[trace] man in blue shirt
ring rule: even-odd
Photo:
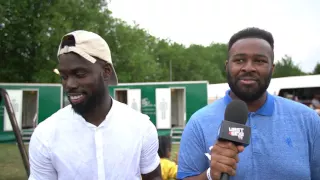
[[[302,104],[270,94],[266,92],[270,82],[274,68],[274,53],[273,48],[274,41],[271,33],[257,28],[247,28],[233,35],[228,43],[228,59],[226,63],[227,78],[230,89],[223,98],[199,110],[191,117],[184,130],[181,141],[178,162],[178,179],[195,180],[203,180],[208,179],[219,180],[222,173],[228,173],[233,180],[320,180],[320,118],[313,110]],[[246,147],[233,145],[232,143],[217,141],[218,128],[224,117],[225,107],[234,99],[240,99],[247,103],[249,111],[247,125],[252,128],[250,145]]]

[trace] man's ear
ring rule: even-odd
[[[275,64],[272,64],[272,75],[273,75],[276,67]]]
[[[227,67],[229,62],[228,61],[227,59],[225,62],[225,71],[227,71]]]
[[[107,81],[105,82],[109,81],[112,73],[112,68],[110,64],[106,63],[105,62],[102,66],[103,72],[102,70],[102,74],[104,81]]]

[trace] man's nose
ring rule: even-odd
[[[241,70],[245,72],[255,72],[256,70],[256,66],[255,68],[254,64],[252,60],[248,60],[248,62],[247,60],[245,64],[244,62],[242,69]]]
[[[66,81],[66,89],[71,90],[69,89],[74,89],[78,87],[78,83],[76,79],[72,77],[69,77]]]

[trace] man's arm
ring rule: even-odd
[[[316,180],[320,179],[320,117],[315,113],[313,114],[314,118],[316,125],[315,123],[315,128],[313,132],[315,133],[313,146],[311,166],[311,180]]]
[[[49,151],[48,147],[44,144],[43,144],[39,138],[40,136],[38,135],[39,131],[38,132],[36,128],[31,138],[29,145],[29,153],[30,173],[29,180],[56,180],[58,179],[57,174],[51,162],[50,157]],[[39,125],[38,128],[40,127]]]
[[[142,149],[140,163],[141,175],[143,180],[162,180],[161,175],[160,158],[158,154],[159,143],[157,130],[150,120],[148,120],[147,130],[145,131],[143,139]]]
[[[160,164],[155,170],[147,174],[142,174],[142,180],[162,180],[161,173],[161,169]]]
[[[202,131],[197,121],[194,116],[192,116],[184,129],[181,140],[180,145],[179,155],[178,162],[178,168],[177,179],[194,180],[207,180],[206,171],[209,166],[209,161],[205,155],[206,149],[204,138]]]

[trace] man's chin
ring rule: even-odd
[[[78,114],[82,115],[86,112],[87,108],[86,109],[85,104],[82,103],[74,104],[71,103],[71,105],[74,111]]]
[[[239,94],[238,97],[240,99],[246,102],[252,102],[260,98],[256,96],[255,95],[242,93],[243,94]]]
[[[258,92],[259,91],[255,88],[246,87],[239,89],[241,91],[238,91],[239,93],[245,96],[252,96],[253,94],[257,94]]]
[[[256,100],[257,100],[262,97],[264,93],[262,91],[262,93],[257,90],[253,89],[247,89],[245,90],[241,90],[237,92],[234,92],[237,97],[242,100],[246,102],[252,102]]]

